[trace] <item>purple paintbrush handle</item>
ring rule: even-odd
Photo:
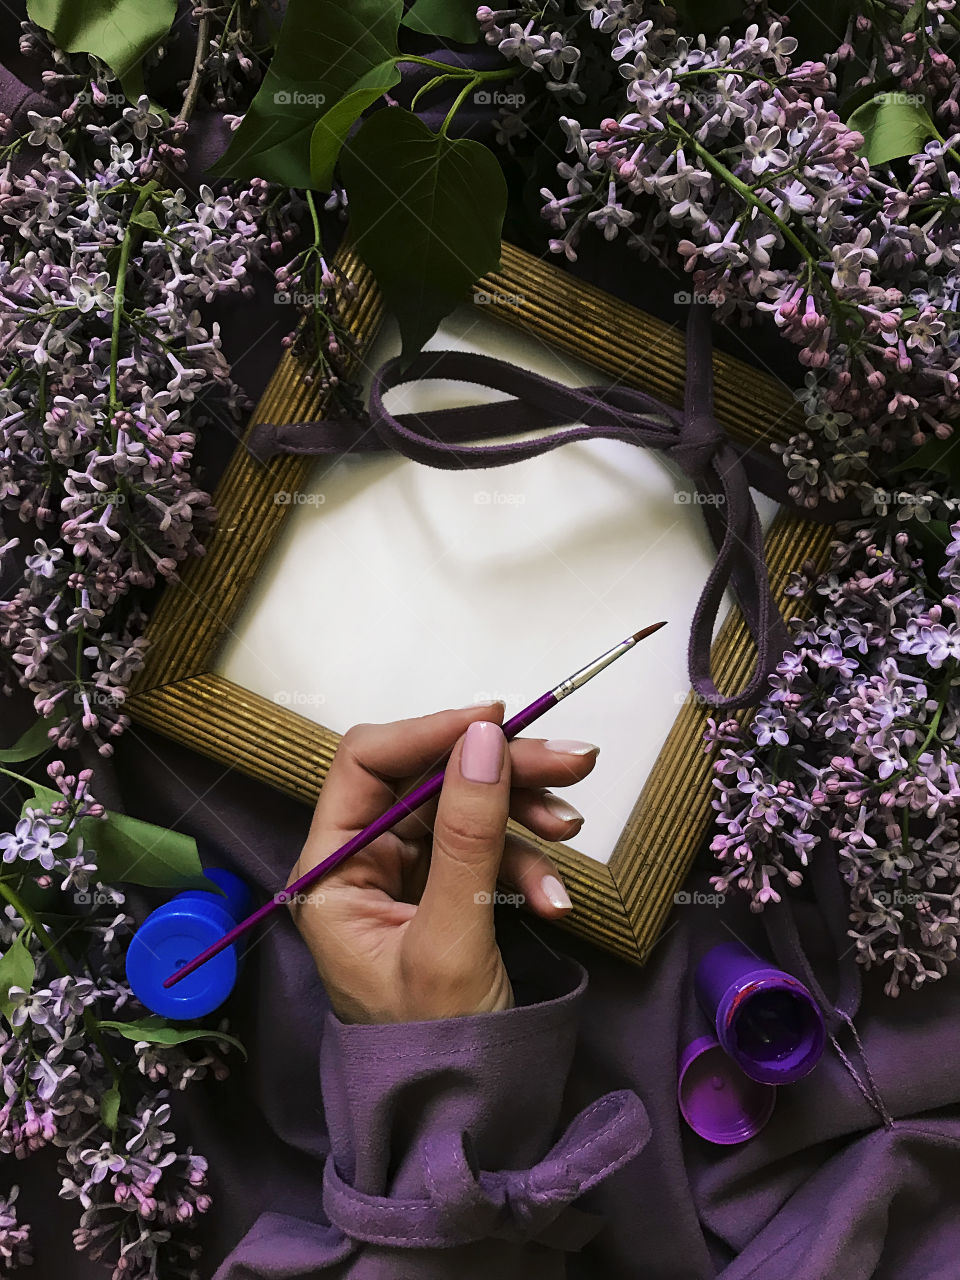
[[[168,988],[187,976],[269,916],[278,908],[287,904],[298,894],[304,891],[353,854],[365,847],[394,826],[399,820],[439,794],[444,780],[445,769],[441,769],[388,809],[376,820],[294,882],[276,894],[259,908],[164,982],[164,987]],[[503,724],[504,737],[511,739],[555,705],[558,700],[552,691],[544,694]]]

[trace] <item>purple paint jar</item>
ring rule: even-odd
[[[677,1095],[680,1111],[690,1128],[701,1137],[716,1145],[734,1145],[748,1140],[761,1130],[773,1114],[777,1089],[751,1079],[733,1063],[713,1036],[703,1036],[687,1046],[680,1058]]]
[[[695,975],[695,989],[698,1002],[708,1018],[715,1023],[717,1037],[723,1049],[750,1079],[767,1084],[777,1085],[793,1083],[808,1074],[821,1058],[825,1043],[825,1029],[822,1014],[808,989],[792,976],[759,957],[741,943],[733,941],[716,946],[701,959]]]

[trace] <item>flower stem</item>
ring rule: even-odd
[[[800,253],[818,279],[834,305],[838,320],[843,321],[841,304],[828,278],[811,252],[790,226],[777,216],[767,203],[759,198],[751,187],[729,169],[678,122],[668,115],[667,119],[673,128],[680,132],[707,166],[730,187],[761,213],[780,230],[785,239]]]
[[[153,197],[158,187],[156,180],[151,180],[140,191],[127,224],[121,249],[114,294],[114,303],[112,323],[109,402],[111,417],[119,408],[117,389],[117,369],[119,353],[120,332],[127,274],[134,236],[137,229],[134,220],[144,207]]]
[[[63,977],[72,977],[71,972],[57,946],[48,936],[42,921],[12,888],[0,879],[0,895],[13,907],[17,914],[31,929]],[[85,1024],[115,1082],[119,1083],[121,1076],[120,1068],[106,1046],[94,1016],[88,1007],[84,1007],[82,1016]]]
[[[188,121],[194,111],[199,95],[200,75],[210,38],[211,28],[211,10],[204,10],[198,25],[196,45],[192,70],[178,118],[182,121]]]
[[[475,77],[466,82],[460,92],[454,100],[440,128],[440,133],[445,139],[448,135],[448,130],[458,110],[467,96],[480,82],[480,77]]]

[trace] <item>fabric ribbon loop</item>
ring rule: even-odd
[[[509,465],[579,440],[610,439],[658,449],[690,479],[701,499],[697,500],[718,555],[695,609],[688,646],[688,669],[694,694],[708,706],[728,710],[754,705],[767,690],[770,675],[792,640],[770,590],[761,524],[749,489],[752,484],[780,502],[789,501],[784,469],[758,446],[743,450],[731,440],[714,414],[711,337],[708,307],[694,303],[688,323],[685,392],[682,412],[633,387],[569,387],[505,361],[466,351],[424,351],[404,370],[397,359],[389,360],[376,372],[370,394],[369,423],[325,421],[279,425],[255,424],[247,439],[247,448],[262,461],[277,453],[322,454],[390,449],[420,463],[443,469],[479,468]],[[752,673],[741,690],[720,694],[710,672],[713,631],[728,586],[733,591],[755,645],[756,657]],[[477,384],[505,393],[510,399],[458,408],[393,415],[383,402],[387,393],[402,384],[423,379],[438,379]],[[820,521],[851,513],[823,504],[812,516]],[[523,433],[523,439],[503,439]]]
[[[581,1248],[601,1228],[599,1218],[572,1207],[573,1201],[635,1156],[647,1142],[651,1130],[644,1107],[634,1092],[623,1090],[606,1095],[580,1113],[545,1157],[530,1169],[489,1172],[476,1170],[465,1134],[435,1134],[424,1141],[422,1152],[428,1197],[423,1199],[388,1198],[361,1193],[343,1181],[330,1158],[324,1166],[323,1205],[329,1221],[352,1239],[380,1245],[414,1248],[446,1248],[492,1237],[522,1242],[534,1239],[550,1248],[571,1251]]]

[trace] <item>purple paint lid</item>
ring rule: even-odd
[[[680,1111],[687,1123],[698,1135],[715,1144],[730,1145],[748,1140],[764,1127],[773,1113],[777,1090],[775,1086],[756,1081],[747,1076],[727,1054],[714,1036],[704,1036],[688,1044],[681,1055],[678,1079],[678,1100]]]

